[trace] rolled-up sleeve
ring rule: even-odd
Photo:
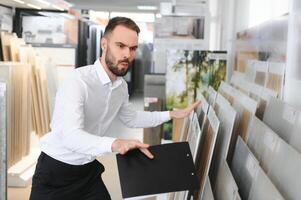
[[[151,112],[147,111],[137,111],[133,109],[132,105],[129,101],[128,94],[127,96],[119,111],[119,119],[127,126],[133,128],[143,128],[154,127],[159,125],[170,120],[170,116],[169,111],[162,111],[164,112],[155,111]]]
[[[116,138],[107,137],[103,137],[91,134],[84,130],[84,109],[86,92],[85,89],[85,85],[79,80],[71,79],[64,82],[62,86],[59,90],[57,96],[57,104],[62,110],[61,122],[62,126],[61,137],[64,146],[72,151],[89,155],[93,156],[97,156],[112,151],[111,148],[112,144]]]

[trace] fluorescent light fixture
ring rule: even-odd
[[[26,5],[32,8],[36,9],[41,10],[41,7],[31,4],[27,3]]]
[[[34,0],[40,3],[45,5],[46,6],[50,6],[50,3],[44,0]]]
[[[157,7],[155,6],[138,6],[136,7],[140,10],[157,10]]]
[[[157,17],[155,18],[162,18],[162,15],[159,13],[158,12],[155,16]]]
[[[64,11],[64,9],[54,4],[51,5],[51,6],[56,9],[62,11]]]
[[[21,4],[24,4],[25,2],[21,0],[12,0],[14,1]]]

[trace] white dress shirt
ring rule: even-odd
[[[97,60],[94,65],[90,65],[73,70],[71,76],[63,82],[57,93],[56,97],[55,106],[51,123],[50,122],[51,131],[41,138],[40,145],[42,151],[53,158],[66,163],[74,165],[82,165],[91,162],[98,156],[105,153],[111,152],[111,146],[116,138],[108,137],[107,130],[116,116],[128,127],[139,128],[153,127],[170,120],[169,112],[152,112],[136,111],[132,109],[129,99],[127,84],[123,78],[119,77],[112,83],[99,60]]]

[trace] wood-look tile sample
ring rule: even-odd
[[[282,63],[269,62],[269,69],[268,74],[266,87],[277,92],[282,96],[284,84],[285,66],[285,65],[286,64]]]
[[[231,165],[231,163],[232,159],[236,142],[238,135],[241,136],[244,141],[246,141],[247,137],[247,133],[249,126],[251,118],[256,112],[258,104],[258,102],[257,102],[246,95],[237,90],[234,90],[234,103],[232,104],[233,108],[237,111],[237,123],[235,124],[235,128],[233,133],[232,136],[230,144],[228,157],[227,159]]]
[[[209,168],[211,164],[212,157],[216,139],[219,129],[220,122],[219,121],[212,107],[210,106],[207,118],[205,124],[201,139],[200,144],[198,151],[198,155],[199,155],[196,161],[197,173],[200,180],[200,188],[196,196],[199,197],[202,195],[204,189],[205,183],[205,179],[209,172]]]
[[[173,142],[179,142],[180,140],[182,127],[183,127],[185,119],[181,118],[182,119],[173,119],[172,126],[172,138]]]
[[[162,135],[163,131],[163,127],[164,126],[160,125],[155,127],[145,128],[143,130],[143,142],[148,144],[151,145],[156,145],[161,144]],[[144,110],[147,111],[161,111],[162,109],[162,103],[160,99],[156,99],[158,98],[152,100],[148,99],[145,98],[144,102],[145,102]]]
[[[192,111],[189,116],[185,117],[184,120],[183,124],[181,128],[180,137],[180,141],[187,141],[188,130],[194,113]]]

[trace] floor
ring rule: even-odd
[[[122,199],[121,196],[121,189],[119,183],[118,172],[117,168],[116,161],[114,154],[110,154],[99,157],[99,161],[105,166],[106,170],[103,175],[103,179],[110,193],[113,200],[118,200]],[[138,139],[142,141],[143,137],[143,129],[131,129],[124,126],[119,120],[115,120],[112,125],[110,129],[111,136],[113,137],[127,139],[131,138],[134,139]],[[8,188],[8,200],[28,200],[30,195],[31,185],[26,188]],[[130,100],[136,110],[143,110],[143,94],[135,94]],[[156,199],[165,199],[165,197],[161,195]],[[149,200],[157,198],[155,197],[150,197],[148,198],[143,198]]]

